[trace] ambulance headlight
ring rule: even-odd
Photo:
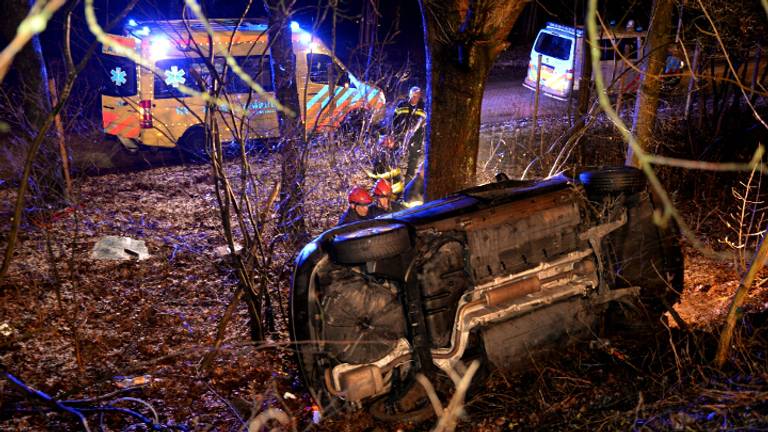
[[[153,39],[150,44],[150,56],[152,60],[160,59],[166,57],[168,53],[171,48],[171,42],[166,38],[162,37],[158,37]]]

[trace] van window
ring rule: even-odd
[[[179,98],[190,97],[178,90],[179,85],[183,85],[198,91],[202,90],[200,83],[200,79],[207,84],[211,82],[208,68],[202,60],[182,58],[157,61],[156,66],[162,74],[155,74],[154,81],[154,96],[156,99]]]
[[[101,66],[103,71],[101,75],[102,79],[101,89],[101,93],[107,96],[122,97],[137,95],[136,64],[128,58],[109,55],[101,55],[100,60]]]
[[[307,54],[307,59],[310,81],[314,83],[325,84],[330,84],[330,78],[329,74],[333,76],[338,84],[342,84],[348,81],[348,78],[344,70],[337,65],[330,56],[323,54]]]
[[[254,55],[246,57],[234,57],[238,64],[244,71],[247,74],[266,91],[273,91],[270,60],[270,56],[263,56]],[[250,88],[245,82],[240,79],[238,75],[233,72],[231,68],[228,68],[225,88],[228,93],[236,94],[237,93],[248,93]]]
[[[552,57],[561,60],[568,60],[570,57],[570,53],[572,42],[572,40],[547,33],[541,31],[535,45],[535,51],[545,56]]]
[[[635,37],[629,37],[627,38],[622,38],[617,41],[617,48],[622,54],[624,56],[630,59],[637,59],[638,55],[638,39]],[[621,56],[617,55],[616,50],[613,46],[611,39],[603,39],[599,40],[601,52],[601,60],[610,60],[621,59]]]

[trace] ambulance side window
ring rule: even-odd
[[[110,55],[102,55],[99,59],[102,70],[101,79],[102,83],[100,89],[102,94],[108,96],[120,97],[133,96],[137,94],[136,65],[133,61],[128,58]]]
[[[273,91],[270,60],[270,56],[265,56],[254,55],[246,57],[234,57],[238,64],[251,79],[262,87],[266,91]],[[226,83],[226,91],[231,94],[246,93],[250,92],[250,87],[238,75],[233,72],[231,68],[228,68]]]
[[[332,77],[336,82],[338,84],[343,84],[348,81],[348,76],[333,60],[330,56],[323,54],[307,54],[307,61],[309,73],[309,78],[311,82],[321,84],[329,84]]]
[[[183,85],[198,91],[202,90],[200,83],[201,78],[205,84],[210,84],[210,74],[207,65],[201,61],[194,61],[190,59],[179,58],[181,59],[170,59],[158,61],[156,66],[160,73],[154,75],[154,96],[156,99],[179,98],[189,97],[189,95],[183,93],[179,90],[179,86]],[[223,68],[217,63],[217,70],[221,71]]]

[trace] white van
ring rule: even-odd
[[[182,84],[200,91],[200,81],[210,83],[211,77],[205,62],[194,49],[196,44],[204,51],[208,50],[209,36],[199,21],[173,21],[130,22],[123,35],[109,35],[112,41],[135,50],[144,58],[153,62],[160,74],[144,68],[105,45],[100,60],[103,67],[101,92],[103,130],[116,137],[130,150],[138,149],[139,145],[168,148],[178,146],[197,150],[200,146],[202,126],[198,118],[204,118],[206,105],[202,97],[184,94],[177,88]],[[247,139],[276,138],[279,133],[277,114],[274,104],[252,93],[248,85],[225,66],[225,54],[232,56],[246,73],[273,97],[269,44],[267,38],[267,24],[263,21],[209,20],[214,31],[213,37],[214,65],[222,75],[229,104],[244,108],[222,118],[220,126],[222,141],[234,140],[233,129]],[[383,116],[386,101],[383,91],[376,86],[364,83],[352,74],[319,39],[292,22],[292,39],[296,63],[296,81],[307,134],[336,129],[348,118],[364,113],[374,116]]]
[[[539,55],[541,55],[541,71],[539,79],[539,88],[544,95],[561,100],[566,100],[572,91],[579,89],[579,75],[584,60],[583,43],[584,31],[580,28],[576,28],[554,23],[547,23],[545,28],[541,29],[531,51],[528,71],[523,85],[532,90],[536,90],[539,64]],[[620,92],[625,93],[637,91],[640,75],[624,61],[617,51],[636,64],[641,57],[640,49],[647,33],[630,29],[611,29],[610,33],[602,35],[598,39],[601,51],[601,69],[606,82],[612,93]]]

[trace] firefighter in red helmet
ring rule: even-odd
[[[341,225],[353,222],[370,219],[374,216],[370,211],[370,206],[373,201],[372,197],[367,190],[359,186],[355,186],[349,191],[348,198],[349,206],[345,212],[342,215],[337,225]]]
[[[376,182],[370,194],[373,195],[374,201],[373,207],[371,211],[374,217],[382,214],[395,212],[406,208],[396,201],[390,182],[385,179],[378,179]]]

